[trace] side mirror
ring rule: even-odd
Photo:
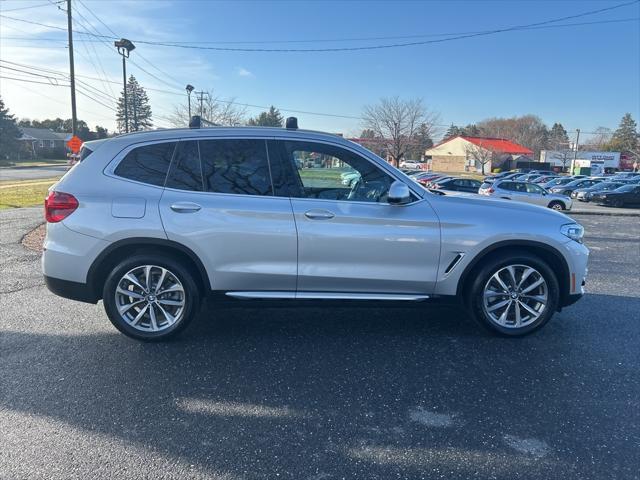
[[[408,186],[404,183],[400,181],[396,181],[391,184],[387,198],[388,203],[392,205],[400,205],[410,203],[411,199],[411,194]]]

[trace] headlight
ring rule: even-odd
[[[570,224],[566,224],[561,227],[561,233],[571,239],[577,242],[581,243],[584,235],[584,229],[581,225],[574,223]]]

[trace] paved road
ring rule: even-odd
[[[100,307],[58,299],[45,290],[38,274],[38,256],[15,244],[24,232],[39,222],[40,208],[0,212],[0,443],[0,478],[95,478],[340,479],[442,478],[627,479],[640,478],[640,283],[640,223],[619,217],[582,217],[592,255],[588,297],[563,311],[542,331],[524,339],[499,339],[486,334],[455,309],[381,306],[371,303],[330,309],[318,303],[293,308],[257,303],[248,308],[229,306],[204,314],[179,341],[157,345],[140,344],[121,336],[110,325]]]
[[[69,168],[65,164],[60,166],[36,167],[2,168],[0,168],[0,181],[9,180],[35,180],[43,178],[49,178],[62,176]]]

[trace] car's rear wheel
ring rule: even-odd
[[[558,211],[566,210],[565,209],[565,207],[563,203],[559,201],[553,201],[549,203],[548,208]]]
[[[559,285],[555,274],[545,262],[536,256],[523,253],[516,255],[507,255],[494,258],[485,263],[476,274],[470,290],[469,304],[474,317],[483,325],[493,331],[506,336],[521,336],[532,332],[543,326],[552,316],[557,309],[559,298]]]
[[[161,341],[174,336],[184,329],[197,313],[200,302],[200,291],[190,272],[178,262],[158,255],[137,255],[120,263],[113,268],[108,276],[103,288],[103,299],[106,312],[110,320],[117,329],[126,335],[142,341]]]

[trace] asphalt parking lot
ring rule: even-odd
[[[457,309],[419,305],[397,307],[370,303],[332,307],[322,304],[233,304],[205,312],[179,340],[166,344],[140,344],[116,333],[99,305],[82,304],[54,297],[43,285],[39,270],[39,255],[20,246],[21,236],[41,222],[41,208],[0,211],[0,478],[199,478],[244,479],[279,478],[326,480],[346,478],[379,479],[447,478],[640,479],[640,223],[637,218],[587,215],[576,217],[586,228],[586,243],[592,251],[587,297],[558,314],[542,331],[523,339],[501,339],[487,334]]]

